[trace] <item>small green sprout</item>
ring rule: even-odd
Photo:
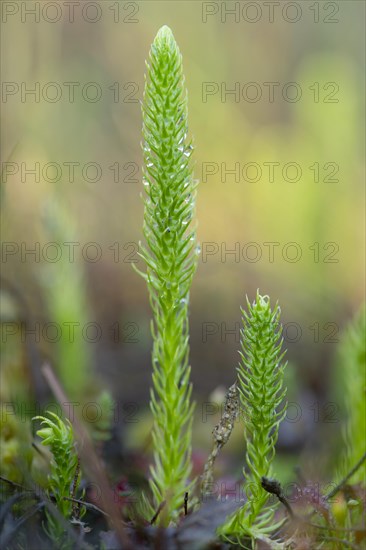
[[[47,412],[53,419],[40,416],[33,417],[33,420],[41,420],[42,427],[36,433],[42,440],[42,445],[49,447],[53,456],[49,477],[48,494],[54,498],[58,509],[65,520],[70,521],[73,519],[74,503],[68,499],[76,494],[80,480],[79,460],[75,449],[75,445],[73,429],[69,420],[64,421],[52,411]],[[47,509],[46,513],[48,522],[46,531],[52,540],[56,541],[60,548],[69,548],[69,543],[65,534],[64,524],[63,526]],[[78,510],[79,518],[85,513],[85,507]]]

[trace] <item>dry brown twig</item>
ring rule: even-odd
[[[206,498],[212,494],[213,480],[213,470],[216,458],[221,448],[226,444],[229,439],[233,429],[236,418],[237,420],[239,409],[239,400],[237,382],[235,382],[228,390],[225,401],[223,414],[219,422],[215,427],[212,433],[214,441],[213,449],[205,465],[202,477],[201,490],[201,495],[202,499]]]

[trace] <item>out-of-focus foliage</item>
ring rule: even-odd
[[[0,430],[0,455],[1,475],[14,482],[21,483],[28,478],[32,462],[33,454],[31,443],[31,433],[29,421],[22,417],[17,416],[11,403],[1,403]]]
[[[55,360],[60,379],[69,397],[77,397],[84,396],[91,383],[93,357],[84,332],[90,317],[88,313],[89,307],[87,299],[86,282],[83,271],[83,266],[77,258],[73,258],[64,254],[58,255],[58,251],[62,249],[63,243],[77,243],[77,233],[74,220],[68,214],[61,201],[54,197],[52,202],[45,205],[43,219],[48,242],[54,243],[55,257],[50,250],[51,258],[56,260],[42,265],[40,274],[44,288],[49,317],[56,328],[54,334],[50,331],[49,338],[54,340],[57,351]]]
[[[345,405],[347,417],[344,429],[344,440],[343,463],[339,473],[342,478],[354,467],[366,452],[366,442],[365,438],[366,430],[366,330],[365,319],[366,311],[364,305],[354,320],[347,328],[343,336],[339,354],[338,377],[339,386],[343,388],[342,397]],[[366,487],[366,461],[350,479],[349,483],[359,483]]]
[[[97,398],[96,401],[96,407],[99,414],[97,420],[91,426],[91,433],[92,437],[95,442],[103,442],[108,441],[111,437],[112,428],[116,421],[115,408],[115,403],[109,391],[103,390]]]

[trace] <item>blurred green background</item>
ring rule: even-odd
[[[170,25],[182,52],[188,92],[190,129],[195,145],[195,175],[200,181],[197,200],[198,238],[203,249],[191,294],[191,364],[195,398],[207,402],[218,387],[231,384],[237,362],[239,306],[245,304],[245,294],[254,299],[256,288],[280,302],[288,347],[290,399],[302,406],[302,421],[285,429],[281,439],[288,448],[319,444],[322,429],[331,437],[343,415],[332,387],[337,346],[343,328],[364,301],[364,33],[364,2],[279,2],[272,20],[267,3],[173,1],[175,2],[91,2],[87,11],[75,6],[73,22],[64,5],[60,19],[52,6],[39,14],[39,22],[22,11],[21,3],[9,2],[19,10],[15,13],[3,12],[2,87],[2,196],[3,286],[2,321],[8,323],[3,341],[3,399],[28,395],[30,386],[36,387],[40,363],[51,360],[69,393],[82,399],[94,392],[97,375],[120,403],[136,402],[141,411],[147,405],[150,381],[150,311],[146,286],[133,270],[130,261],[138,261],[137,244],[142,235],[143,205],[141,199],[141,101],[144,83],[145,59],[159,26]],[[80,327],[96,322],[103,332],[98,342],[85,342]],[[327,423],[322,412],[329,402],[337,403],[337,423]],[[39,322],[40,338],[22,332],[21,322],[32,328]],[[66,328],[70,322],[78,323],[73,344]],[[63,327],[61,341],[50,341],[58,335],[48,323]],[[68,242],[75,242],[75,262],[70,262]],[[39,163],[40,180],[25,171],[34,168]],[[37,255],[26,255],[22,244],[30,249],[38,245]],[[276,243],[272,259],[269,255],[269,243]],[[240,257],[225,252],[236,246]],[[70,83],[74,83],[74,101],[70,101]],[[276,163],[272,179],[267,163]],[[74,178],[70,177],[70,163],[75,163]],[[236,166],[240,174],[224,174]],[[21,94],[34,87],[37,95]],[[211,424],[204,437],[209,443]],[[51,262],[59,249],[62,257]],[[83,251],[85,243],[97,243]],[[87,340],[95,338],[91,327]],[[272,81],[274,97],[268,96]],[[235,88],[238,95],[224,93]],[[60,249],[46,245],[58,242]],[[50,333],[41,334],[47,324]]]

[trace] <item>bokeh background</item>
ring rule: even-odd
[[[201,416],[206,402],[221,398],[225,387],[232,383],[237,363],[239,307],[259,289],[281,305],[287,347],[289,398],[295,404],[290,415],[299,421],[283,423],[279,446],[296,463],[307,453],[337,448],[343,413],[340,388],[336,386],[337,349],[342,330],[364,302],[364,45],[364,2],[280,2],[271,12],[264,2],[225,2],[166,1],[102,2],[76,4],[73,18],[61,2],[58,10],[49,2],[40,2],[39,20],[21,10],[36,3],[4,2],[2,18],[2,258],[2,400],[46,400],[47,392],[39,372],[41,363],[50,360],[71,398],[81,401],[93,399],[104,386],[125,409],[119,425],[126,445],[140,445],[150,428],[148,405],[150,378],[150,310],[146,286],[131,266],[143,267],[136,254],[143,221],[141,170],[141,109],[145,64],[151,42],[162,24],[171,26],[182,53],[189,97],[189,123],[195,146],[195,177],[200,180],[197,199],[197,234],[202,251],[192,289],[190,312],[192,381],[197,402],[195,433],[199,449],[208,449],[215,415]],[[87,323],[97,323],[102,337],[91,327],[86,337],[81,332]],[[232,450],[240,458],[241,429]],[[77,323],[73,343],[69,330],[70,323]],[[70,243],[75,244],[75,262],[70,260]],[[275,82],[273,101],[269,95],[269,82]],[[278,163],[271,179],[268,163]],[[268,243],[277,243],[270,259]],[[238,176],[224,172],[237,166]],[[70,100],[70,83],[74,83],[74,98]],[[39,178],[26,171],[39,169]],[[237,256],[224,253],[236,247]],[[239,95],[224,93],[235,88]],[[297,178],[294,166],[301,167]],[[34,88],[36,95],[24,93]]]

